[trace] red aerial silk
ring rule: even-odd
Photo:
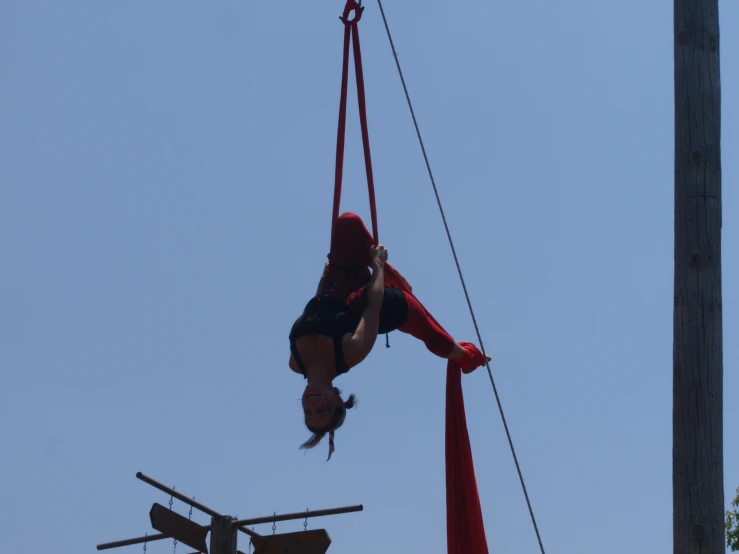
[[[447,533],[448,554],[488,554],[488,550],[466,421],[463,395],[461,383],[462,368],[450,360],[447,367],[446,416],[446,433],[445,437],[446,465]],[[343,167],[349,56],[349,44],[352,37],[362,137],[368,185],[374,245],[378,244],[377,218],[366,112],[366,104],[358,29],[358,23],[364,9],[354,0],[347,0],[341,20],[345,24],[341,91],[339,116],[332,228],[337,224],[339,214]],[[412,297],[411,290],[390,264],[385,265],[386,285],[397,288]],[[356,259],[358,271],[362,265],[367,269],[366,259]],[[355,15],[353,21],[348,18],[353,10]],[[358,248],[355,252],[366,252],[366,248]],[[348,238],[352,233],[335,239]],[[339,244],[331,244],[333,250]]]
[[[481,507],[479,498],[466,420],[461,380],[462,372],[461,368],[450,360],[447,367],[446,414],[446,436],[445,440],[446,460],[447,536],[448,554],[488,554],[488,550]]]
[[[461,380],[462,376],[462,368],[450,359],[447,365],[446,396],[446,421],[445,444],[446,471],[447,531],[447,554],[489,554],[480,502],[479,497],[467,425]],[[411,292],[404,287],[402,279],[398,278],[393,269],[386,264],[386,271],[393,286],[412,296]]]

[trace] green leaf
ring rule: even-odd
[[[725,522],[727,546],[733,551],[739,551],[739,486],[736,491],[737,494],[731,503],[733,510],[728,510],[726,513],[726,520]]]

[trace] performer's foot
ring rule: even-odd
[[[462,369],[464,374],[469,374],[479,367],[484,366],[486,362],[492,360],[491,356],[483,354],[472,342],[462,341],[457,344],[464,350],[464,355],[458,360],[455,361]]]

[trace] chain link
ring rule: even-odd
[[[306,518],[303,524],[304,530],[305,531],[307,531],[308,519],[306,515]],[[306,512],[310,511],[308,510],[310,509],[306,509]]]
[[[173,544],[173,550],[174,554],[176,554],[177,544],[178,543],[177,539],[174,539]],[[173,508],[173,495],[171,495],[169,502],[169,507],[171,511]],[[171,489],[175,490],[177,489],[174,485]]]
[[[143,546],[143,550],[144,554],[146,554],[147,550],[147,542],[145,541]],[[148,533],[146,533],[145,536],[148,537]]]
[[[273,529],[273,535],[275,534],[276,528],[276,522],[277,521],[273,522],[272,531]],[[275,517],[276,516],[276,512],[274,512]]]
[[[188,519],[192,520],[191,519],[191,515],[192,517],[193,508],[191,504],[189,511]],[[193,500],[194,502],[195,498],[193,495]]]

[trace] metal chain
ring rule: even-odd
[[[145,541],[143,546],[143,550],[144,554],[146,554],[147,550],[147,542]],[[148,537],[148,532],[144,535]]]
[[[304,530],[305,531],[307,531],[308,519],[306,515],[306,518],[303,524]],[[310,511],[308,510],[310,509],[306,509],[306,512]]]
[[[273,529],[273,535],[275,534],[276,528],[276,522],[277,521],[273,522],[272,531]],[[275,517],[276,516],[276,512],[274,512]]]
[[[189,509],[188,518],[190,520],[191,520],[193,509],[192,504]],[[195,496],[193,496],[193,501],[195,501]],[[200,554],[199,552],[198,554]]]
[[[176,554],[177,544],[177,539],[174,539],[173,544],[173,550],[174,554]],[[172,510],[173,506],[173,495],[172,495],[169,501],[169,509]],[[176,489],[175,485],[171,488],[176,491]]]

